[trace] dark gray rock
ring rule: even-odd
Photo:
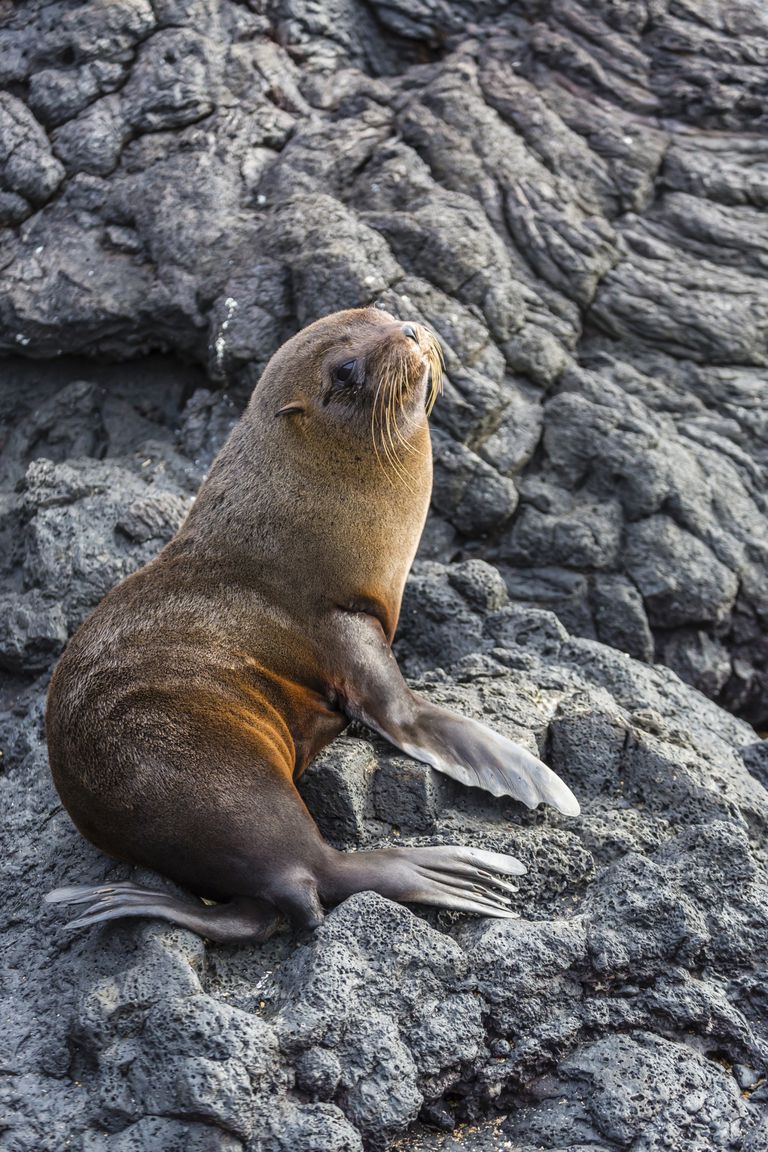
[[[39,402],[27,413],[22,414],[18,409],[9,413],[13,421],[3,451],[3,481],[10,486],[22,478],[27,462],[40,457],[59,462],[71,457],[98,456],[106,438],[106,434],[101,417],[98,387],[89,381],[76,381],[58,390],[49,398],[35,397]]]
[[[76,10],[53,0],[16,6],[3,27],[6,151],[0,158],[0,218],[8,224],[0,347],[37,358],[84,352],[124,359],[160,347],[194,360],[242,401],[270,354],[295,327],[325,312],[375,301],[434,325],[446,349],[447,390],[435,414],[435,505],[448,527],[421,555],[454,560],[463,545],[519,567],[593,578],[574,595],[542,597],[525,588],[521,600],[554,609],[571,631],[616,644],[640,658],[666,660],[696,687],[764,727],[768,692],[765,469],[768,461],[764,385],[766,309],[765,144],[758,130],[767,111],[760,70],[767,34],[757,0],[743,0],[729,21],[701,21],[690,10],[662,4],[649,25],[632,10],[575,2],[558,11],[518,11],[497,3],[421,4],[340,2],[321,12],[304,3],[276,3],[267,13],[234,3],[123,3]],[[212,456],[201,421],[223,429],[227,416],[190,399],[188,450],[202,470]],[[71,432],[50,417],[33,451],[63,460]],[[670,566],[682,595],[655,586]],[[103,434],[94,424],[88,454],[103,451]],[[638,539],[650,550],[634,574]]]
[[[59,603],[48,601],[36,590],[26,593],[10,592],[0,597],[0,667],[11,672],[34,672],[46,669],[53,658],[61,652],[68,638],[65,616]]]
[[[752,1129],[747,1135],[744,1144],[744,1152],[763,1152],[768,1146],[768,1123],[765,1120],[756,1127]]]
[[[420,690],[540,750],[578,793],[585,809],[579,820],[524,809],[435,777],[431,770],[347,736],[308,771],[303,794],[321,822],[353,848],[420,837],[477,844],[518,854],[531,869],[520,882],[518,922],[490,922],[430,911],[428,921],[371,893],[357,895],[329,915],[309,941],[281,934],[262,949],[216,947],[162,925],[123,923],[71,939],[54,914],[24,918],[27,895],[67,880],[126,875],[81,841],[56,802],[46,769],[40,722],[41,685],[19,697],[0,728],[8,753],[0,790],[14,798],[24,780],[25,806],[14,812],[5,866],[8,901],[10,974],[25,955],[24,979],[11,980],[8,1044],[25,1029],[27,1070],[3,1083],[16,1147],[55,1148],[62,1126],[98,1149],[178,1141],[188,1125],[190,1146],[353,1150],[385,1147],[423,1116],[452,1122],[502,1108],[505,1139],[564,1150],[577,1132],[583,1145],[617,1149],[647,1127],[659,1148],[688,1140],[737,1142],[760,1117],[760,1104],[744,1097],[734,1069],[752,1069],[758,1086],[768,1060],[763,970],[768,954],[768,882],[765,851],[768,793],[746,766],[757,753],[751,731],[664,670],[650,668],[595,642],[569,638],[556,616],[507,604],[488,616],[487,588],[501,588],[478,562],[455,570],[431,566],[432,585],[457,598],[485,648],[424,679]],[[417,618],[405,626],[414,651],[440,637]],[[455,589],[454,571],[477,573],[477,587],[465,586],[474,608]],[[43,1028],[46,996],[57,998],[56,1029]],[[605,1067],[633,1092],[610,1089]],[[48,1107],[55,1108],[59,1127],[47,1128]]]
[[[284,1105],[282,1109],[272,1106],[258,1118],[256,1131],[247,1145],[247,1152],[290,1152],[294,1149],[305,1149],[309,1152],[363,1152],[363,1144],[359,1133],[345,1117],[343,1113],[337,1106],[319,1103]]]
[[[682,1044],[675,1044],[642,1031],[610,1043],[596,1041],[565,1062],[571,1081],[565,1095],[573,1103],[575,1116],[596,1133],[599,1141],[625,1147],[640,1139],[647,1149],[686,1148],[704,1151],[714,1147],[737,1148],[745,1128],[745,1107],[735,1081],[723,1081],[714,1065]],[[543,1103],[508,1128],[510,1135],[530,1137],[540,1129],[546,1138],[552,1130],[553,1106],[561,1091],[557,1078],[544,1078],[534,1087],[534,1095]],[[661,1084],[676,1083],[679,1090],[671,1100],[660,1088]]]
[[[747,769],[768,789],[768,741],[763,739],[742,749],[741,754]]]
[[[738,588],[738,575],[720,562],[705,545],[666,516],[654,516],[628,527],[625,564],[628,572],[643,596],[651,623],[663,626],[721,622],[732,609]]]
[[[654,655],[654,643],[642,596],[634,584],[625,578],[617,575],[597,575],[592,583],[590,594],[597,638],[603,642],[638,659],[650,662]],[[697,682],[693,675],[685,675],[685,670],[679,669],[667,658],[667,662],[688,682]],[[707,694],[714,696],[716,691]]]
[[[701,5],[587,3],[508,5],[492,0],[239,4],[231,0],[133,0],[87,5],[34,0],[8,7],[0,34],[0,227],[3,231],[0,364],[0,851],[4,915],[0,932],[0,1143],[11,1152],[174,1152],[359,1152],[366,1148],[611,1152],[626,1148],[761,1152],[766,1146],[768,899],[766,747],[750,727],[700,693],[768,731],[768,408],[766,401],[766,19],[758,0],[738,0],[724,15]],[[330,310],[376,302],[434,327],[446,352],[446,388],[434,411],[435,505],[405,597],[397,648],[402,666],[434,699],[487,722],[538,752],[569,781],[585,807],[578,822],[494,799],[446,780],[355,728],[306,772],[301,791],[328,838],[349,849],[416,841],[470,843],[515,853],[528,864],[511,924],[401,908],[365,892],[331,913],[311,939],[282,931],[260,949],[215,946],[156,924],[126,923],[70,936],[39,898],[57,884],[127,877],[80,838],[59,805],[47,772],[42,723],[47,674],[62,643],[108,588],[155,554],[173,532],[269,355],[300,325]]]
[[[70,630],[75,627],[117,581],[152,557],[180,525],[192,498],[169,476],[161,461],[98,464],[87,460],[58,464],[42,459],[31,464],[25,476],[23,502],[26,524],[20,559],[23,586],[56,601]]]
[[[51,153],[50,145],[43,129],[23,103],[8,93],[3,93],[0,97],[0,183],[3,197],[3,225],[16,225],[52,196],[64,179],[64,170]]]
[[[674,631],[667,642],[662,645],[661,656],[663,662],[675,671],[682,679],[695,684],[710,697],[717,697],[731,675],[731,660],[726,646],[702,629],[680,629]]]
[[[472,608],[484,615],[496,612],[508,603],[507,588],[499,571],[482,560],[471,559],[464,562],[455,564],[450,567],[447,574],[450,585],[458,591]]]
[[[463,951],[450,939],[426,927],[414,935],[411,913],[371,893],[351,897],[321,928],[311,944],[298,952],[281,971],[276,1023],[283,1050],[295,1058],[297,1054],[333,1049],[341,1072],[324,1083],[332,1096],[372,1146],[382,1146],[382,1138],[398,1133],[415,1120],[426,1097],[440,1096],[461,1078],[462,1068],[476,1060],[485,1047],[478,996],[458,987],[467,970]],[[400,1012],[407,1002],[407,1024]],[[385,951],[388,960],[382,970],[381,958]]]
[[[154,1117],[146,1117],[117,1135],[106,1135],[93,1132],[86,1134],[83,1146],[84,1152],[144,1152],[149,1148],[161,1148],[166,1152],[241,1152],[243,1145],[238,1139],[216,1128],[200,1123]]]
[[[502,558],[523,565],[532,563],[556,566],[568,566],[578,569],[610,569],[616,567],[621,542],[622,518],[618,504],[590,502],[577,503],[569,500],[567,509],[554,513],[541,511],[533,505],[527,505],[523,508],[501,553]]]
[[[451,583],[448,573],[453,571],[436,562],[421,561],[416,564],[406,587],[401,613],[400,633],[397,642],[398,657],[403,667],[416,674],[438,665],[450,664],[463,656],[489,646],[483,635],[483,621]]]
[[[375,776],[373,799],[375,813],[378,818],[394,827],[397,832],[429,831],[435,826],[439,810],[450,795],[450,782],[426,766],[405,757],[388,755],[382,758]]]
[[[467,536],[483,537],[502,526],[512,516],[518,501],[517,491],[511,479],[502,476],[470,450],[436,430],[433,434],[434,458],[434,477],[433,500],[436,509],[453,523],[457,530]]]
[[[356,845],[363,833],[366,819],[371,815],[372,801],[371,793],[375,768],[374,752],[370,745],[361,741],[342,737],[334,745],[332,752],[324,752],[309,766],[301,780],[300,790],[325,837],[334,844],[343,847]]]

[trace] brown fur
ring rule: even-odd
[[[217,458],[183,526],[158,557],[109,593],[71,641],[56,670],[49,695],[46,721],[52,774],[65,805],[83,834],[113,857],[152,867],[200,893],[214,897],[258,895],[281,906],[294,874],[309,870],[326,898],[334,896],[324,876],[335,854],[321,839],[293,783],[309,762],[349,721],[338,702],[339,663],[332,619],[339,609],[366,612],[378,619],[389,641],[394,635],[405,581],[426,516],[431,486],[431,455],[425,407],[427,334],[421,331],[419,348],[388,314],[366,308],[337,314],[314,323],[283,346],[270,361],[240,422]],[[406,445],[408,481],[390,467],[380,442],[378,460],[371,437],[372,395],[352,396],[332,384],[333,366],[354,358],[365,360],[367,377],[381,379],[378,361],[399,365],[408,386],[396,413],[398,435]],[[281,407],[300,404],[304,412],[276,416]]]
[[[89,907],[72,924],[80,927],[123,916],[158,916],[221,940],[262,940],[273,931],[280,912],[308,928],[320,923],[324,906],[368,887],[392,898],[508,918],[510,884],[496,875],[525,871],[512,856],[458,846],[399,848],[343,854],[324,843],[294,784],[309,761],[356,716],[398,747],[458,780],[535,805],[544,800],[575,816],[579,805],[567,786],[531,753],[480,724],[421,699],[406,686],[390,649],[406,579],[426,516],[432,477],[427,413],[439,384],[440,352],[427,332],[374,310],[362,309],[327,316],[294,337],[273,356],[180,531],[155,560],[111,591],[74,637],[54,673],[48,700],[47,727],[51,768],[65,806],[84,835],[113,857],[151,867],[202,895],[228,901],[212,908],[131,884],[60,888],[45,899]],[[355,370],[344,379],[343,364],[355,360]]]

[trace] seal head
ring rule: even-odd
[[[342,434],[347,438],[357,438],[371,446],[380,465],[393,476],[408,482],[408,472],[400,453],[412,451],[409,440],[431,410],[442,384],[443,366],[439,344],[427,327],[411,322],[402,323],[380,309],[366,309],[320,320],[288,343],[272,358],[250,404],[265,417],[272,408],[276,416],[291,417],[304,427],[304,434],[313,439]]]

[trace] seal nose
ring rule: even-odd
[[[405,336],[413,340],[418,344],[419,342],[419,338],[415,326],[409,323],[407,323],[402,325],[402,331]]]

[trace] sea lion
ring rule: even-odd
[[[270,360],[242,416],[215,461],[182,527],[157,557],[109,592],[71,641],[54,672],[48,697],[46,723],[51,768],[61,799],[81,833],[112,857],[151,868],[217,904],[209,905],[128,884],[58,889],[46,900],[84,906],[73,927],[129,916],[158,916],[218,940],[265,940],[283,915],[301,927],[314,928],[327,907],[369,888],[391,898],[500,917],[510,916],[507,877],[526,871],[512,856],[468,847],[398,847],[342,854],[325,843],[294,785],[313,757],[355,717],[416,758],[463,782],[517,798],[532,808],[543,800],[574,816],[580,808],[569,788],[536,757],[479,723],[429,703],[408,689],[391,652],[404,586],[427,514],[433,476],[427,416],[441,377],[440,347],[426,328],[371,307],[340,312],[313,323],[285,343]]]

